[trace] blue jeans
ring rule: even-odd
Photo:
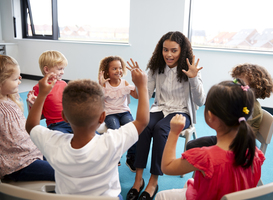
[[[119,113],[115,114],[107,115],[105,119],[105,123],[107,127],[108,128],[112,129],[116,129],[120,128],[120,126],[124,125],[134,120],[130,112],[126,111],[128,112]],[[136,144],[138,143],[136,143],[130,147],[127,152],[127,158],[135,157],[136,149]]]
[[[56,130],[64,133],[73,133],[73,131],[69,123],[65,122],[66,121],[63,121],[55,123],[48,125],[47,129],[48,128],[52,130]]]
[[[55,181],[54,169],[51,166],[47,161],[43,160],[35,160],[35,161],[26,167],[18,171],[14,172],[11,174],[5,176],[4,178],[6,178],[15,181],[36,181],[41,180],[41,181],[45,180],[50,181]]]
[[[150,173],[154,175],[163,175],[161,168],[161,162],[164,148],[169,134],[170,128],[170,122],[173,116],[177,114],[181,114],[186,117],[186,121],[184,129],[188,128],[190,124],[190,118],[187,114],[183,113],[178,113],[180,112],[168,114],[165,118],[162,111],[158,112],[150,112],[150,120],[148,125],[139,136],[135,164],[135,168],[146,168],[147,161],[150,149],[151,142],[153,137],[152,151],[151,156],[151,164]]]

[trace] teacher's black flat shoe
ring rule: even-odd
[[[140,188],[139,192],[138,193],[137,189],[133,188],[131,188],[127,194],[126,199],[127,200],[137,200],[139,196],[139,194],[143,189],[145,185],[144,179],[142,179],[143,181],[143,183],[141,187]]]
[[[149,193],[145,191],[140,195],[139,200],[153,200],[155,196],[158,191],[158,185],[157,185],[153,195],[152,196],[151,198]]]

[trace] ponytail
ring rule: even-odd
[[[254,159],[256,146],[254,133],[251,127],[246,121],[252,114],[255,99],[253,91],[240,79],[236,79],[233,81],[224,81],[218,84],[213,86],[209,91],[207,95],[206,103],[205,112],[210,111],[224,122],[227,127],[238,127],[238,131],[237,134],[231,143],[229,149],[234,152],[235,166],[241,166],[247,168],[251,166]]]
[[[244,167],[242,168],[247,168],[251,166],[254,158],[255,152],[255,146],[256,148],[254,132],[253,131],[249,124],[244,120],[243,120],[239,122],[239,129],[237,134],[230,146],[230,149],[234,152],[235,156],[235,165],[240,166]]]

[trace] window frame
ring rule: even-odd
[[[62,31],[62,27],[59,27],[58,16],[58,0],[50,0],[51,2],[52,34],[43,34],[41,33],[37,34],[35,30],[35,25],[33,19],[32,11],[31,6],[31,0],[17,0],[20,2],[21,20],[21,27],[17,27],[22,30],[22,39],[38,39],[42,40],[63,41],[67,42],[84,43],[92,43],[103,44],[124,45],[129,45],[130,43],[129,37],[130,23],[130,21],[128,25],[128,32],[126,32],[127,37],[121,39],[117,38],[112,39],[104,38],[98,40],[93,38],[90,38],[86,40],[84,38],[80,38],[79,41],[77,38],[67,39],[63,38]],[[112,34],[116,34],[114,31]]]
[[[52,10],[52,34],[50,35],[35,34],[35,29],[33,21],[31,8],[30,1],[31,0],[21,0],[21,4],[22,22],[22,36],[23,38],[34,39],[43,39],[54,40],[58,40],[59,32],[57,16],[57,0],[51,0]],[[30,20],[30,24],[32,35],[33,36],[28,35],[28,16]]]

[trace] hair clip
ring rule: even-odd
[[[245,86],[241,85],[241,89],[242,87],[243,91],[247,91],[249,88],[249,86],[247,85]]]
[[[238,80],[236,78],[232,81],[236,84],[238,84]]]
[[[241,117],[238,119],[239,123],[242,121],[246,121],[245,117]]]
[[[246,114],[250,113],[248,112],[250,111],[246,108],[248,107],[243,107],[243,112]]]

